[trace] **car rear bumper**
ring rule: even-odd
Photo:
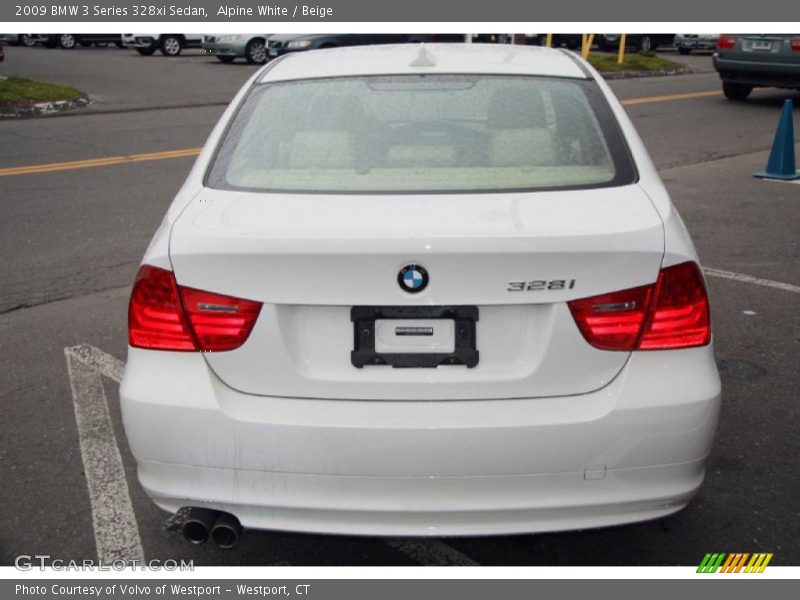
[[[687,504],[702,481],[704,472],[703,461],[636,469],[609,470],[602,481],[586,481],[583,473],[561,473],[494,477],[404,478],[311,475],[209,468],[140,461],[138,467],[140,483],[158,506],[172,513],[185,506],[208,506],[234,513],[245,527],[303,532],[365,535],[406,536],[488,535],[541,532],[616,525],[662,517],[680,510]]]
[[[245,54],[245,48],[246,44],[241,42],[220,43],[218,42],[211,43],[203,41],[202,48],[210,54],[217,56],[226,56],[243,57]]]
[[[635,353],[620,375],[601,390],[573,397],[478,401],[347,401],[263,397],[238,393],[219,381],[199,354],[155,352],[131,349],[120,394],[125,427],[143,487],[159,506],[171,512],[185,506],[208,506],[234,513],[245,527],[333,533],[392,535],[466,535],[545,531],[619,524],[663,516],[684,507],[701,483],[717,420],[720,386],[710,347],[679,351]]]
[[[725,58],[715,54],[713,58],[713,63],[722,81],[757,86],[770,86],[800,89],[800,60],[796,63],[782,63],[747,60],[738,60],[731,58]]]
[[[306,51],[315,49],[313,48],[289,48],[283,47],[277,48],[273,46],[269,46],[269,42],[268,41],[267,53],[268,59],[273,59],[287,54]]]
[[[123,42],[122,42],[125,47],[142,48],[149,48],[154,46],[158,43],[158,39],[156,37],[148,36],[138,36],[134,37],[123,37]]]

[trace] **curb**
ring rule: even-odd
[[[0,119],[13,118],[18,118],[48,115],[86,106],[90,103],[89,97],[84,95],[74,99],[44,102],[18,106],[0,106]]]
[[[655,70],[647,71],[635,71],[637,70],[601,73],[605,80],[610,80],[634,78],[653,77],[680,75],[693,73],[695,71],[689,67],[684,66],[672,69]]]

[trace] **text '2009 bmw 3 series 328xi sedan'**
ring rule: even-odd
[[[228,544],[245,528],[383,535],[465,535],[547,531],[621,524],[664,516],[684,507],[701,484],[717,421],[721,389],[712,351],[708,299],[693,245],[628,117],[601,77],[585,61],[565,51],[533,47],[434,44],[348,48],[295,54],[271,62],[250,79],[221,118],[146,252],[132,291],[129,312],[129,356],[121,391],[124,424],[142,485],[158,506],[170,512],[194,506],[192,541],[203,541],[216,520],[217,543]]]

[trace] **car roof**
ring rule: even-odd
[[[566,51],[534,46],[487,44],[438,44],[419,43],[347,47],[291,53],[284,59],[265,66],[257,82],[268,82],[318,78],[372,75],[422,74],[474,74],[531,75],[585,79],[591,77],[576,57]]]

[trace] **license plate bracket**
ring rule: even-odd
[[[476,344],[476,323],[479,318],[478,308],[474,306],[385,306],[379,307],[359,306],[351,308],[351,320],[354,324],[354,348],[351,353],[351,363],[358,368],[373,365],[387,365],[396,368],[433,368],[443,365],[463,365],[471,369],[478,364],[479,354]],[[454,343],[452,352],[426,352],[422,353],[404,352],[376,352],[376,320],[407,320],[411,321],[426,320],[434,321],[439,319],[452,321],[454,325]]]

